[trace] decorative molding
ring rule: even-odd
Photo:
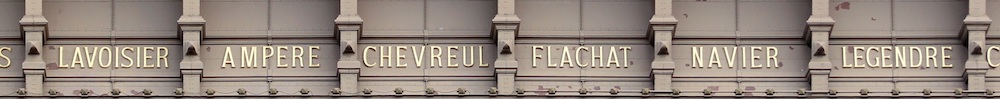
[[[827,94],[830,89],[830,73],[833,68],[832,64],[827,53],[829,53],[829,48],[831,33],[835,21],[830,17],[829,6],[830,0],[812,0],[812,14],[807,21],[808,29],[805,36],[808,41],[811,48],[811,59],[807,66],[809,70],[807,76],[809,80],[810,87],[808,90],[814,94]]]
[[[650,30],[647,35],[654,47],[656,53],[652,62],[651,73],[651,77],[653,80],[653,90],[660,92],[669,92],[674,90],[673,83],[673,74],[677,65],[673,60],[671,54],[675,32],[678,21],[672,14],[674,0],[656,0],[654,8],[655,9],[653,17],[650,20]]]

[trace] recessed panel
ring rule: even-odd
[[[605,0],[583,0],[581,12],[582,21],[581,26],[583,31],[581,35],[587,38],[641,38],[645,37],[648,29],[649,21],[653,14],[653,0],[615,0],[611,1]]]
[[[49,22],[48,27],[50,38],[110,38],[112,27],[112,5],[111,0],[46,0],[43,4],[43,13]]]
[[[424,11],[427,10],[424,0],[358,0],[358,13],[364,21],[364,24],[362,37],[418,37],[423,36],[423,31],[426,24],[424,20],[426,16]]]
[[[114,6],[114,29],[116,38],[177,38],[177,21],[181,15],[181,0],[116,0]]]
[[[673,2],[674,3],[673,10],[673,15],[678,21],[675,38],[734,38],[736,29],[736,1],[726,0],[711,0],[707,1],[701,0],[682,0]]]
[[[427,1],[426,18],[426,24],[425,28],[428,32],[428,35],[434,37],[489,37],[492,29],[492,20],[497,13],[497,0],[429,0]]]
[[[0,37],[17,37],[21,36],[19,26],[20,25],[18,21],[24,16],[24,1],[22,0],[0,0],[0,13],[7,13],[5,14],[0,15]]]
[[[893,3],[893,31],[895,31],[894,37],[903,38],[961,38],[959,34],[960,34],[964,24],[962,20],[967,16],[969,7],[968,1],[939,1],[923,0],[907,1],[898,1]]]
[[[830,16],[836,21],[836,25],[833,29],[830,35],[830,38],[888,38],[892,36],[891,32],[893,28],[892,10],[892,2],[889,0],[869,0],[865,1],[843,0],[831,0],[830,5]]]
[[[744,0],[739,2],[736,14],[737,14],[737,27],[738,33],[741,38],[802,38],[807,25],[805,22],[812,12],[810,10],[811,1],[807,0],[769,0],[765,1],[759,0]]]
[[[521,20],[518,38],[519,37],[578,37],[582,26],[581,22],[582,18],[581,13],[581,0],[520,0],[516,2],[516,13]]]
[[[334,32],[336,27],[334,20],[338,17],[340,10],[339,0],[274,0],[276,1],[271,1],[270,28],[273,32],[272,34],[276,37],[334,37],[335,33]]]
[[[207,24],[206,25],[205,38],[254,38],[267,36],[268,25],[269,25],[268,21],[269,5],[267,0],[203,0],[201,3],[201,11],[202,17],[206,20]]]

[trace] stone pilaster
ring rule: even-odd
[[[969,13],[964,20],[965,29],[961,31],[966,33],[967,37],[965,37],[968,41],[967,46],[969,51],[965,69],[966,69],[965,74],[967,84],[966,91],[974,93],[980,93],[986,91],[985,76],[988,68],[990,68],[987,62],[985,53],[988,51],[988,46],[985,45],[986,33],[991,22],[991,19],[986,14],[986,0],[969,0]]]
[[[492,20],[494,28],[494,34],[498,50],[497,59],[495,62],[495,72],[498,94],[513,94],[516,88],[515,80],[518,64],[518,63],[515,59],[515,39],[517,38],[518,28],[520,20],[515,13],[515,0],[499,0],[497,5],[498,11],[497,15]]]
[[[46,63],[43,59],[43,51],[44,42],[47,36],[47,24],[48,22],[42,14],[42,0],[25,0],[25,14],[19,22],[23,33],[25,45],[25,59],[22,65],[25,78],[25,91],[32,96],[45,95],[43,86],[45,75]]]
[[[358,0],[341,0],[341,12],[335,21],[336,22],[339,35],[340,53],[340,59],[337,63],[337,66],[340,79],[340,91],[347,93],[359,93],[358,86],[358,80],[362,64],[359,60],[357,53],[358,41],[361,37],[363,21],[357,12],[358,4]]]
[[[651,31],[648,35],[654,48],[654,57],[651,69],[651,76],[653,80],[653,90],[657,90],[659,92],[672,91],[672,77],[676,64],[672,59],[671,52],[672,40],[674,35],[674,31],[678,21],[676,19],[672,14],[672,4],[673,0],[656,0],[655,3],[654,14],[650,21]]]
[[[204,33],[204,26],[206,22],[200,15],[200,0],[183,0],[183,14],[178,21],[178,25],[180,29],[179,36],[182,41],[183,58],[180,65],[184,95],[203,95],[200,85],[204,67],[204,63],[200,60],[200,53],[201,43]]]
[[[829,85],[829,77],[831,70],[833,67],[828,55],[829,41],[830,33],[835,22],[829,15],[829,0],[812,0],[812,14],[807,21],[808,28],[807,39],[809,39],[809,45],[811,48],[811,59],[808,65],[809,70],[807,76],[810,82],[809,92],[817,94],[826,94],[830,92]]]

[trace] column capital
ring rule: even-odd
[[[812,13],[808,19],[807,20],[807,25],[812,26],[832,26],[835,22],[830,16],[829,6],[830,0],[812,0],[812,7],[811,9]]]
[[[182,3],[183,3],[182,10],[183,15],[177,20],[178,24],[185,25],[205,24],[206,20],[201,16],[200,15],[200,7],[201,0],[183,0]]]
[[[962,40],[967,41],[966,45],[968,52],[967,60],[965,64],[965,77],[966,85],[965,89],[971,93],[980,94],[984,94],[980,92],[985,92],[987,84],[986,77],[987,72],[990,68],[988,60],[987,60],[989,56],[985,55],[989,50],[986,44],[987,40],[987,36],[986,35],[992,21],[987,15],[986,10],[986,0],[969,0],[968,9],[969,12],[963,21],[964,27],[962,31]]]
[[[510,15],[506,16],[496,15],[492,20],[493,23],[496,24],[519,24],[521,20],[515,15]]]
[[[516,80],[515,80],[518,67],[518,62],[515,58],[516,52],[516,40],[521,19],[517,17],[515,8],[516,0],[497,0],[497,13],[491,21],[493,26],[492,35],[497,47],[497,52],[496,59],[494,62],[494,68],[496,80],[496,86],[498,93],[496,94],[514,94],[514,92],[517,87]]]
[[[811,27],[816,26],[833,26],[835,22],[831,17],[827,16],[817,16],[813,15],[812,17],[811,15],[807,21],[807,25]]]
[[[336,23],[339,30],[360,30],[363,23],[363,20],[358,13],[358,0],[341,0],[340,5],[340,12],[339,16],[335,19],[335,23]]]
[[[654,14],[649,21],[649,25],[650,29],[647,35],[647,37],[653,46],[654,59],[651,63],[650,78],[653,78],[653,89],[663,92],[664,91],[672,91],[672,77],[677,65],[673,59],[672,54],[672,43],[676,26],[678,24],[678,20],[672,15],[672,4],[673,0],[655,0],[654,10]]]
[[[48,23],[47,19],[43,16],[42,12],[43,4],[42,6],[43,1],[41,0],[25,0],[25,11],[24,15],[19,22],[22,25],[45,25]]]
[[[650,20],[649,21],[651,25],[673,25],[677,24],[678,20],[672,15],[672,4],[673,0],[655,0],[654,11],[655,9],[654,14]]]
[[[992,20],[987,16],[986,9],[987,11],[986,4],[986,0],[969,0],[969,12],[965,19],[963,21],[966,26],[968,30],[972,31],[973,30],[981,30],[985,31],[992,22]]]
[[[24,41],[25,53],[25,60],[22,67],[25,71],[32,70],[39,70],[44,72],[46,68],[46,63],[42,58],[45,52],[43,51],[44,43],[47,37],[47,25],[22,25],[22,33]],[[30,74],[27,71],[26,74]]]
[[[182,0],[183,13],[177,21],[178,23],[178,37],[182,44],[182,60],[179,66],[182,79],[182,90],[185,92],[184,95],[201,95],[201,76],[203,76],[204,70],[204,62],[202,62],[200,54],[201,42],[204,38],[204,33],[206,21],[200,14],[200,7],[201,0]]]
[[[22,17],[22,19],[18,22],[22,25],[47,25],[48,21],[47,20],[44,16],[40,15],[26,15]]]
[[[24,83],[24,87],[28,94],[32,96],[45,95],[36,93],[42,93],[44,89],[44,83],[46,68],[47,64],[43,58],[45,52],[43,51],[44,42],[47,37],[47,20],[41,15],[42,1],[40,0],[26,0],[25,3],[26,15],[19,21],[24,42],[25,53],[25,58],[23,63],[21,63],[23,73],[25,77]]]
[[[349,93],[359,92],[359,86],[360,70],[364,64],[359,60],[358,51],[358,42],[362,35],[363,20],[358,13],[359,0],[340,0],[340,15],[334,20],[336,24],[337,33],[339,33],[337,37],[339,42],[340,51],[336,54],[340,56],[340,58],[337,62],[337,71],[340,83],[339,87],[341,91]]]
[[[830,0],[812,0],[812,13],[806,21],[808,31],[804,33],[804,37],[807,41],[807,45],[811,48],[810,52],[811,59],[808,64],[808,74],[805,75],[809,78],[810,89],[809,90],[814,94],[819,94],[822,92],[828,92],[829,88],[829,75],[834,67],[828,56],[829,50],[829,36],[835,23],[835,22],[830,15],[829,6]]]
[[[664,16],[660,16],[654,15],[650,21],[651,26],[673,26],[677,24],[678,22],[678,21],[674,16],[670,15]],[[671,29],[672,31],[672,28]]]
[[[968,6],[969,4],[969,12],[965,20],[963,20],[965,29],[960,32],[964,34],[963,35],[962,39],[967,41],[967,45],[969,52],[968,60],[966,63],[966,70],[985,70],[989,68],[986,58],[989,56],[982,55],[988,50],[988,46],[986,46],[987,31],[992,21],[986,14],[986,9],[985,0],[970,0]],[[969,73],[975,73],[973,72],[966,72]]]
[[[516,0],[498,0],[497,7],[497,13],[493,19],[492,20],[493,24],[504,23],[520,23],[521,19],[516,15],[516,7],[515,9]]]
[[[181,70],[181,74],[184,75],[199,75],[203,74],[204,71],[202,70]]]
[[[177,22],[181,25],[202,25],[206,24],[206,20],[203,17],[199,16],[194,16],[182,15]]]

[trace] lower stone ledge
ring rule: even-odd
[[[125,98],[205,98],[228,97],[232,98],[245,97],[273,97],[300,98],[319,98],[342,97],[379,97],[388,98],[395,97],[418,98],[502,98],[525,97],[571,97],[584,98],[591,97],[595,98],[620,97],[635,97],[658,98],[729,98],[972,98],[995,97],[992,95],[746,95],[734,95],[730,94],[726,95],[680,95],[662,94],[640,95],[600,95],[582,94],[578,95],[558,94],[545,94],[541,95],[535,94],[494,95],[482,94],[454,95],[374,95],[356,94],[348,95],[343,95],[210,95],[189,95],[185,96],[177,95],[162,95],[140,96],[110,96],[106,95],[96,96],[0,96],[0,98],[85,98],[83,97],[92,98],[108,97]]]

